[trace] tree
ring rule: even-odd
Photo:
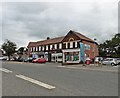
[[[24,47],[20,47],[17,52],[19,53],[17,54],[23,54],[24,50]]]
[[[111,40],[107,40],[102,44],[99,45],[99,52],[100,56],[105,56],[116,57],[120,57],[120,33],[117,33]]]
[[[10,40],[7,39],[2,45],[2,49],[4,50],[6,55],[7,55],[10,61],[10,56],[12,56],[12,54],[16,52],[16,48],[17,48],[15,43],[10,41]]]
[[[18,54],[22,54],[22,55],[29,50],[25,47],[21,47],[17,50]]]

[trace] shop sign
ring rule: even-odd
[[[83,61],[85,61],[84,58],[85,53],[84,52],[84,45],[81,41],[80,44],[80,55],[81,61],[85,62]]]

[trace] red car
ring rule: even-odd
[[[46,61],[46,59],[44,58],[38,58],[32,61],[34,63],[45,63]]]

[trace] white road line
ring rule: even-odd
[[[16,77],[23,79],[30,82],[38,85],[48,89],[54,89],[55,87],[56,86],[52,86],[47,84],[34,79],[27,77],[23,75],[16,75]]]
[[[11,73],[13,72],[9,70],[4,68],[0,68],[0,71],[2,71],[6,73]]]

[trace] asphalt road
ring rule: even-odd
[[[90,70],[76,68],[72,68],[58,67],[61,65],[56,63],[52,64],[47,63],[45,64],[21,63],[7,62],[3,62],[2,67],[8,70],[7,72],[6,70],[2,71],[2,95],[5,96],[118,96],[118,73],[113,71],[106,71]],[[30,81],[17,77],[16,75],[22,75],[38,81],[49,85],[54,87],[56,88],[50,89],[46,88],[37,84],[30,82],[31,80],[29,79]]]

